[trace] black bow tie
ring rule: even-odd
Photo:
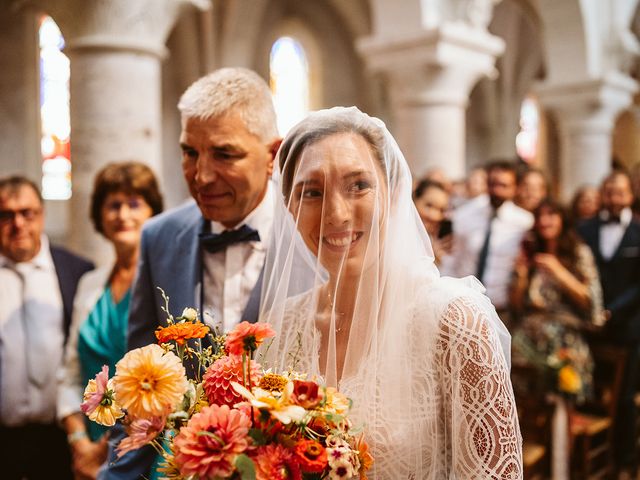
[[[619,216],[615,216],[611,215],[606,218],[603,223],[608,224],[620,224],[621,220]]]
[[[252,241],[260,241],[259,232],[244,224],[242,227],[236,230],[227,230],[219,234],[209,233],[199,233],[200,243],[203,249],[210,253],[215,253],[223,250],[228,246],[236,243]]]

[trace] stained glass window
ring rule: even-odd
[[[71,198],[70,122],[69,91],[70,63],[68,58],[62,51],[65,43],[60,30],[51,17],[43,16],[41,20],[39,31],[40,59],[40,112],[42,132],[41,142],[42,164],[42,194],[45,199],[64,200]]]
[[[524,100],[521,107],[520,118],[520,130],[516,137],[516,150],[518,154],[525,162],[530,163],[534,161],[537,153],[539,130],[539,123],[540,119],[538,106],[536,102],[532,97],[528,96]]]
[[[301,44],[293,38],[284,36],[278,39],[272,46],[270,57],[270,83],[277,115],[279,133],[284,136],[288,130],[306,115],[309,110],[309,69],[307,57]]]

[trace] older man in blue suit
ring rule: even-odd
[[[157,327],[166,325],[166,315],[161,308],[164,304],[158,286],[167,294],[171,311],[180,314],[185,307],[197,307],[204,315],[204,321],[220,331],[228,331],[242,320],[256,321],[258,309],[260,277],[266,253],[265,245],[272,222],[274,194],[270,180],[274,159],[281,140],[277,133],[275,113],[269,88],[261,77],[249,70],[240,68],[223,68],[198,80],[185,91],[178,105],[181,115],[182,130],[180,138],[183,172],[193,200],[148,222],[143,231],[138,276],[134,284],[129,323],[128,348],[133,349],[156,341],[154,332]],[[148,478],[155,455],[153,449],[142,449],[131,453],[111,464],[101,474],[102,478],[117,479]]]

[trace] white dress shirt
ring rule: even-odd
[[[620,214],[620,221],[618,222],[606,223],[601,226],[599,234],[600,248],[600,253],[605,260],[610,260],[615,253],[623,237],[626,230],[631,222],[633,214],[631,208],[624,208]],[[600,215],[601,219],[605,221],[609,219],[609,213],[606,211],[602,211]]]
[[[212,327],[227,332],[242,320],[242,316],[250,295],[257,281],[263,266],[266,254],[266,243],[269,237],[273,219],[275,194],[273,190],[272,182],[269,182],[265,196],[260,204],[243,221],[231,230],[235,230],[245,225],[257,230],[260,236],[260,241],[254,241],[232,244],[222,251],[214,253],[204,252],[203,278],[204,282],[204,306],[203,310],[205,321]],[[211,233],[220,233],[228,229],[218,222],[211,222]]]
[[[56,374],[62,358],[64,341],[63,324],[63,302],[47,238],[43,236],[40,251],[31,261],[15,263],[0,254],[0,423],[4,426],[18,426],[30,423],[50,423],[55,420],[56,404]]]
[[[493,220],[489,249],[482,281],[486,289],[486,293],[497,309],[508,307],[508,288],[512,270],[524,233],[533,226],[534,219],[531,213],[517,206],[508,200],[499,207]],[[461,206],[453,215],[453,246],[451,254],[443,259],[441,269],[443,274],[458,277],[477,274],[479,254],[483,246],[492,215],[492,208],[487,194],[478,197]]]

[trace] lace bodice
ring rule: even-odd
[[[487,317],[496,313],[486,298],[475,290],[461,286],[462,280],[440,279],[421,289],[415,304],[408,309],[411,318],[408,331],[397,332],[406,342],[406,349],[391,351],[382,344],[374,346],[361,364],[358,374],[339,381],[339,389],[354,401],[351,417],[356,425],[363,425],[375,460],[368,478],[382,480],[415,479],[522,479],[521,440],[507,362],[503,354],[497,335]],[[293,356],[297,352],[295,370],[322,377],[318,364],[321,337],[312,319],[300,312],[314,312],[314,294],[308,292],[288,300],[282,330],[278,334]],[[387,387],[397,383],[397,376],[407,376],[408,391],[397,391]],[[399,404],[411,405],[410,409],[392,407]],[[430,315],[437,315],[437,321],[433,321]]]

